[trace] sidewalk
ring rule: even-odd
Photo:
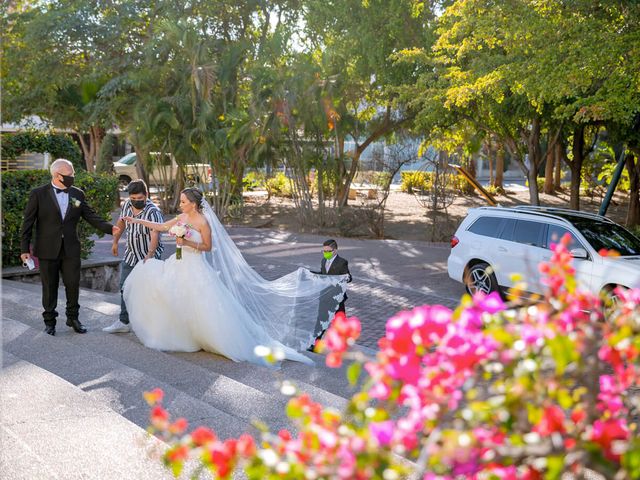
[[[367,240],[347,238],[335,238],[339,246],[339,254],[348,260],[353,279],[348,291],[347,314],[356,316],[362,321],[362,335],[358,343],[375,348],[378,339],[383,335],[386,320],[398,311],[425,304],[440,304],[451,307],[455,307],[464,290],[462,285],[448,278],[446,263],[449,252],[449,244],[414,241],[386,240]],[[290,272],[301,266],[316,270],[320,267],[322,243],[327,238],[318,235],[240,227],[230,227],[229,232],[250,265],[267,279],[273,279]],[[97,239],[91,260],[114,260],[111,251],[111,237]],[[165,234],[162,240],[165,246],[164,259],[175,252],[175,240]],[[119,245],[120,259],[124,252],[124,244],[122,238]]]

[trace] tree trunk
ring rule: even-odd
[[[545,194],[553,194],[555,190],[554,187],[553,177],[554,169],[555,148],[548,148],[545,157],[545,177],[544,188],[543,190]]]
[[[554,161],[555,165],[554,186],[554,190],[558,192],[561,188],[562,172],[562,165],[563,151],[564,147],[559,139],[554,148]]]
[[[630,180],[630,191],[629,202],[626,220],[626,225],[631,226],[640,225],[640,158],[632,154],[628,154],[625,160],[625,164],[629,174]]]
[[[138,178],[143,180],[149,186],[149,181],[148,174],[145,167],[145,160],[146,154],[143,149],[139,145],[133,144],[133,147],[136,154],[136,161],[135,165],[136,167],[136,171]]]
[[[489,185],[493,185],[495,179],[494,168],[494,164],[495,150],[490,136],[489,135],[486,145],[486,155],[487,159],[489,168]]]
[[[83,134],[79,131],[75,131],[76,135],[77,135],[80,142],[85,162],[85,167],[89,172],[88,164],[88,160],[90,156],[89,149],[89,147],[86,142]]]
[[[540,205],[539,194],[537,183],[537,175],[538,169],[542,161],[542,155],[540,145],[540,138],[541,122],[539,117],[533,118],[531,131],[525,135],[528,153],[529,162],[528,175],[530,199],[531,205]]]
[[[391,115],[392,111],[390,106],[388,106],[382,124],[361,144],[356,146],[356,147],[352,154],[352,162],[351,167],[341,183],[338,195],[338,206],[343,207],[347,205],[350,186],[359,165],[359,160],[363,152],[374,142],[388,133],[399,127],[402,122],[394,123],[391,120]]]
[[[504,148],[501,144],[498,148],[496,157],[495,178],[494,183],[493,181],[493,186],[499,189],[503,189],[504,170],[505,152]]]
[[[579,125],[574,129],[573,136],[573,143],[572,150],[573,158],[571,162],[569,162],[571,171],[570,204],[571,209],[578,210],[580,209],[580,195],[581,173],[584,160],[584,143],[585,145],[584,132],[585,129],[584,125]]]

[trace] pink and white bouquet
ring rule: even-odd
[[[169,229],[169,234],[177,238],[187,238],[187,239],[191,237],[191,227],[190,225],[180,221],[179,221]],[[178,260],[182,258],[182,248],[179,244],[176,247],[176,259]]]

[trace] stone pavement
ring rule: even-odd
[[[375,349],[378,340],[384,333],[385,321],[398,311],[426,304],[438,304],[455,307],[464,291],[462,286],[448,277],[446,263],[450,248],[448,244],[413,241],[336,238],[339,246],[339,254],[348,260],[353,279],[349,287],[346,305],[348,315],[358,317],[362,323],[362,335],[358,343]],[[229,232],[250,265],[267,279],[273,279],[290,272],[301,266],[316,270],[320,269],[322,243],[327,237],[310,234],[300,234],[263,229],[240,227],[230,227]],[[112,259],[110,236],[97,240],[91,259]],[[166,235],[162,238],[165,245],[165,259],[175,251],[175,241]],[[121,238],[120,258],[125,250]]]

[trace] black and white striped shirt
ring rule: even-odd
[[[130,223],[126,227],[126,247],[124,257],[124,262],[130,266],[134,266],[140,261],[144,259],[149,251],[151,240],[151,230],[143,225]],[[126,199],[121,211],[121,216],[129,216],[158,223],[163,223],[163,217],[159,209],[154,203],[147,199],[145,206],[141,212],[135,215],[130,200]],[[163,251],[163,246],[160,239],[153,258],[160,259]]]

